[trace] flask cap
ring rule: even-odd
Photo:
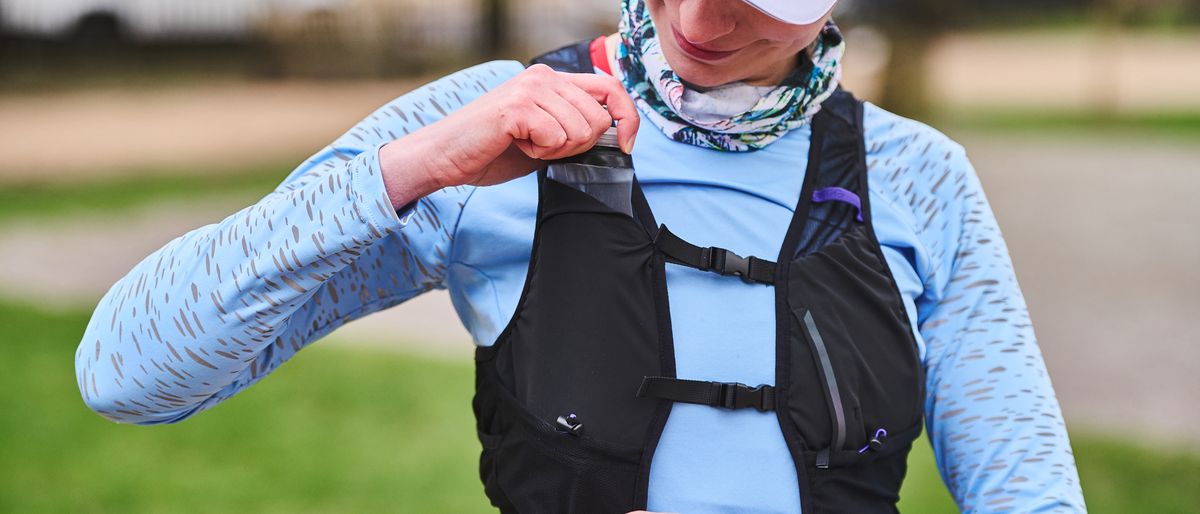
[[[607,129],[599,138],[596,143],[596,146],[606,147],[616,149],[620,149],[617,133],[617,128],[613,126]]]

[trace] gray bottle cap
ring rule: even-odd
[[[617,128],[614,126],[607,129],[599,138],[596,143],[596,146],[608,147],[609,148],[620,149],[617,134]]]

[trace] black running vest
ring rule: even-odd
[[[545,169],[538,172],[539,196],[535,233],[526,281],[514,315],[492,346],[477,349],[475,411],[481,447],[480,474],[490,501],[504,513],[622,513],[646,508],[650,464],[673,402],[697,403],[723,409],[752,408],[775,413],[796,467],[803,513],[895,513],[909,449],[923,427],[924,375],[908,316],[873,229],[868,194],[861,103],[840,88],[813,119],[810,156],[801,194],[778,256],[740,257],[734,249],[692,245],[658,224],[636,179],[632,191],[633,217],[612,209],[585,193],[546,177]],[[776,290],[776,372],[774,385],[696,381],[676,376],[665,268],[668,263],[698,268]],[[561,71],[593,73],[586,41],[534,58]]]

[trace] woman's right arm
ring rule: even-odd
[[[627,96],[608,102],[610,117],[599,104],[622,90],[618,83],[559,74],[509,61],[488,63],[457,72],[407,94],[386,105],[290,174],[273,193],[222,221],[187,232],[144,259],[104,295],[91,318],[75,356],[77,382],[87,406],[114,422],[148,425],[179,422],[230,397],[253,384],[304,347],[348,321],[401,302],[431,288],[442,287],[442,271],[455,228],[449,223],[468,189],[460,186],[499,183],[535,170],[539,158],[554,158],[585,151],[614,118],[636,117],[622,129],[622,142],[631,145],[637,114]]]

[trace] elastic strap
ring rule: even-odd
[[[813,203],[818,203],[830,201],[836,201],[848,204],[856,208],[857,212],[856,219],[860,222],[864,222],[861,201],[858,195],[844,188],[836,186],[829,186],[814,191],[812,199]]]

